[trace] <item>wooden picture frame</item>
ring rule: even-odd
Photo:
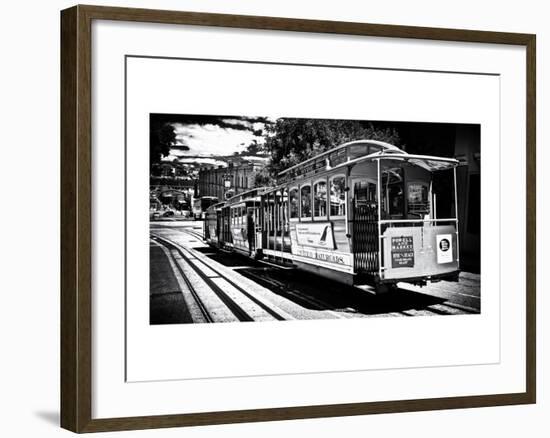
[[[536,403],[536,233],[536,176],[535,127],[536,89],[535,71],[536,35],[525,34],[324,21],[282,18],[87,6],[76,6],[61,12],[61,426],[75,432],[87,432],[297,419],[371,414]],[[151,416],[99,419],[92,418],[92,218],[92,92],[91,88],[92,44],[91,25],[94,20],[105,20],[287,31],[460,42],[471,42],[522,46],[526,48],[526,160],[526,281],[525,288],[526,310],[526,391],[521,393],[340,404]]]

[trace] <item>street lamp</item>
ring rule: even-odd
[[[229,173],[225,173],[223,176],[223,197],[224,199],[228,199],[228,194],[230,193],[232,185],[232,175]]]

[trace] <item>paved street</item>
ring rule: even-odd
[[[463,272],[458,283],[442,281],[421,288],[400,282],[397,290],[376,296],[357,288],[347,286],[297,270],[280,268],[246,258],[242,256],[218,251],[204,244],[202,240],[202,222],[164,220],[150,223],[150,255],[151,259],[150,288],[150,323],[157,324],[205,322],[267,321],[302,319],[453,315],[460,314],[474,314],[480,312],[480,275]]]

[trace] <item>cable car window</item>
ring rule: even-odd
[[[346,148],[342,148],[332,153],[329,156],[329,164],[333,167],[346,161]]]
[[[403,192],[402,185],[395,184],[389,187],[389,201],[390,199],[389,208],[389,212],[390,216],[399,216],[403,214]]]
[[[271,236],[273,233],[273,205],[271,193],[270,193],[267,198],[268,206],[268,215],[267,219],[268,225],[268,231]]]
[[[310,218],[311,216],[311,185],[301,186],[301,193],[300,191],[301,197],[301,217],[304,218]]]
[[[280,227],[280,221],[281,215],[280,217],[281,209],[281,196],[279,191],[274,192],[274,228],[278,234]]]
[[[348,151],[348,155],[349,159],[354,159],[363,156],[368,155],[369,151],[369,145],[367,144],[356,144],[354,145],[350,145]]]
[[[319,181],[314,186],[314,217],[327,217],[327,186],[326,181]]]
[[[370,145],[369,148],[369,154],[377,153],[378,152],[382,151],[383,148],[381,146],[377,145]]]
[[[376,200],[376,184],[369,182],[365,180],[360,180],[355,182],[354,181],[354,186],[353,191],[356,204],[362,204],[374,201]]]
[[[290,196],[289,194],[290,202],[290,218],[298,218],[299,213],[298,212],[299,201],[298,200],[298,189],[293,187],[290,191]]]
[[[429,214],[429,188],[426,183],[418,182],[409,182],[407,189],[407,211],[409,215],[417,216],[421,218]]]
[[[404,215],[404,197],[403,174],[403,168],[390,168],[382,172],[382,189],[384,201],[383,203],[384,209],[383,213],[393,219],[402,219]]]
[[[283,187],[282,192],[282,216],[284,235],[288,237],[289,231],[289,219],[288,212],[289,204],[288,189]]]
[[[330,216],[345,216],[345,176],[338,176],[331,179],[330,196]]]

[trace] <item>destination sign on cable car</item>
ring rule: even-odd
[[[413,236],[401,236],[399,237],[391,237],[391,248],[392,268],[414,267],[414,255]]]

